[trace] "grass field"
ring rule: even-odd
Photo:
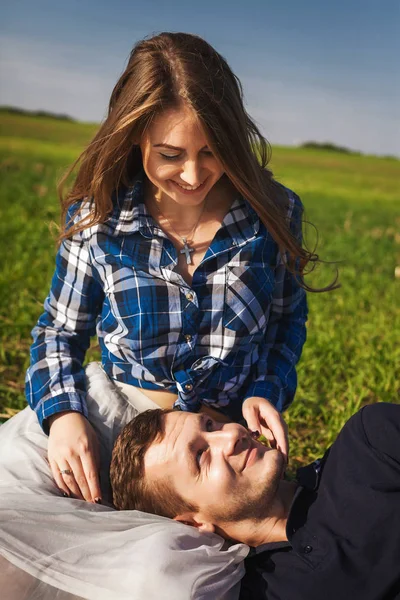
[[[316,457],[333,441],[344,422],[362,405],[381,401],[400,402],[400,278],[395,278],[395,269],[400,263],[400,205],[399,200],[400,160],[344,154],[334,152],[274,147],[271,165],[277,179],[293,189],[301,196],[306,209],[306,219],[315,225],[319,234],[318,253],[326,261],[338,261],[341,288],[329,293],[309,294],[308,337],[298,369],[299,384],[296,399],[286,415],[291,434],[291,470]],[[75,158],[94,133],[96,126],[42,118],[0,113],[0,257],[0,413],[3,420],[26,405],[24,394],[24,376],[29,363],[30,332],[43,310],[43,303],[49,289],[55,258],[54,223],[59,223],[59,207],[55,184],[58,177]],[[332,281],[336,266],[327,264],[321,267],[306,280],[317,287]],[[311,249],[315,241],[315,228],[306,225],[306,240]],[[100,358],[94,339],[86,361]]]

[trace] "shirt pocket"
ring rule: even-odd
[[[155,355],[162,356],[170,344],[178,338],[182,327],[181,318],[181,308],[179,287],[166,282],[161,278],[154,277],[147,272],[131,267],[122,267],[112,273],[112,283],[106,292],[103,322],[103,328],[109,332],[118,335],[118,343],[140,354],[141,360],[147,358],[151,361],[156,361]]]
[[[253,335],[266,330],[275,280],[273,270],[268,266],[227,266],[223,316],[223,326],[242,335]]]

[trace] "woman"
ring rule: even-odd
[[[27,399],[49,437],[48,456],[54,479],[65,494],[101,503],[97,438],[87,418],[83,358],[97,327],[104,370],[119,389],[133,398],[163,407],[174,406],[183,410],[217,412],[220,418],[245,419],[250,429],[262,431],[287,457],[288,448],[285,424],[279,413],[291,403],[296,389],[296,367],[306,336],[307,307],[303,275],[306,264],[319,258],[302,248],[301,225],[302,204],[297,196],[274,180],[267,166],[267,144],[243,107],[241,85],[225,61],[208,43],[196,36],[182,33],[163,33],[134,46],[128,65],[111,94],[108,117],[80,158],[80,166],[73,189],[62,201],[64,229],[61,234],[56,269],[44,312],[32,332],[31,363],[26,376]]]

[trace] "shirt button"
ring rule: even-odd
[[[306,554],[308,554],[312,552],[313,548],[311,545],[307,545],[303,548],[303,552]]]
[[[193,389],[193,385],[191,384],[186,384],[184,387],[185,390],[189,392],[190,391]]]
[[[189,334],[188,334],[184,336],[187,343],[188,341],[188,343],[192,340],[192,336]]]
[[[186,299],[189,301],[193,301],[194,297],[194,294],[192,292],[188,292],[186,295]]]

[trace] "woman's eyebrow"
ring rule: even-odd
[[[174,150],[181,151],[185,151],[185,149],[183,148],[178,147],[168,144],[161,143],[157,144],[154,144],[153,147],[163,147],[168,148]],[[206,144],[200,151],[208,149],[208,147]]]

